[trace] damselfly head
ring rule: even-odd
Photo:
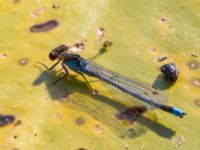
[[[50,60],[54,60],[58,58],[62,52],[69,50],[68,49],[68,47],[64,45],[60,45],[60,46],[53,49],[49,54],[49,58]]]

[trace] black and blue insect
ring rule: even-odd
[[[49,59],[52,60],[58,60],[53,66],[49,68],[44,64],[39,62],[41,64],[47,69],[50,70],[60,63],[61,63],[62,67],[65,71],[65,76],[68,75],[68,70],[66,67],[70,68],[70,69],[79,74],[83,77],[86,82],[87,85],[91,91],[95,94],[95,91],[89,83],[84,75],[85,74],[90,76],[95,77],[122,91],[127,94],[128,94],[149,105],[149,106],[158,108],[166,112],[170,113],[174,115],[182,118],[186,113],[180,109],[175,107],[164,104],[163,105],[162,101],[167,98],[159,91],[147,85],[132,79],[127,78],[120,74],[107,69],[95,63],[94,63],[90,60],[82,58],[80,55],[72,53],[68,51],[68,47],[64,45],[62,45],[52,50],[49,54]],[[54,83],[58,81],[57,79]]]

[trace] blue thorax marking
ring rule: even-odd
[[[76,71],[80,71],[83,69],[74,61],[67,61],[63,63],[68,66],[71,70]]]

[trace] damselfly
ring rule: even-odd
[[[95,93],[89,82],[87,80],[84,74],[97,78],[126,93],[144,102],[153,107],[159,108],[160,109],[164,111],[175,115],[182,118],[186,113],[180,109],[160,103],[161,100],[166,98],[161,92],[153,88],[135,80],[131,79],[128,78],[121,75],[120,74],[107,69],[95,63],[94,63],[90,60],[82,58],[80,55],[69,52],[68,47],[64,45],[62,45],[52,50],[49,54],[49,59],[53,61],[54,60],[58,59],[58,60],[53,66],[49,68],[44,64],[39,62],[39,63],[43,65],[46,69],[51,70],[57,65],[58,65],[60,62],[65,72],[65,76],[68,75],[68,71],[66,67],[70,68],[70,69],[79,74],[83,77],[86,82],[87,85],[91,91],[95,94]]]

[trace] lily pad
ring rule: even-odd
[[[200,32],[199,1],[195,0],[176,1],[172,0],[157,1],[153,0],[128,0],[124,1],[108,0],[95,0],[70,1],[58,0],[53,1],[47,0],[35,0],[31,1],[15,0],[6,1],[0,0],[0,16],[1,20],[0,29],[0,102],[0,114],[7,114],[15,116],[16,122],[0,127],[0,149],[38,150],[83,149],[93,150],[112,149],[118,150],[129,149],[161,149],[175,149],[179,148],[186,150],[191,148],[198,150],[200,146],[199,115],[200,110],[195,101],[200,98],[199,87],[195,85],[199,79],[200,70],[196,62],[200,62]],[[87,77],[91,84],[101,95],[94,96],[87,87],[82,77],[71,71],[70,76],[51,86],[47,86],[60,77],[60,65],[51,71],[47,71],[42,66],[36,65],[36,61],[44,62],[48,66],[55,64],[47,58],[50,50],[62,44],[73,45],[84,40],[84,47],[80,53],[82,57],[87,58],[95,56],[100,50],[103,54],[95,58],[95,62],[107,68],[123,75],[157,87],[168,97],[168,104],[183,109],[187,114],[185,118],[181,119],[159,110],[151,110],[134,123],[130,129],[124,121],[119,122],[115,116],[121,110],[130,105],[118,97],[118,99],[113,98],[115,93],[108,92],[107,88],[93,78]],[[160,73],[159,68],[165,63],[175,63],[180,72],[178,80],[173,84],[169,84]],[[31,27],[42,27],[52,21],[56,21],[41,32],[30,32]],[[85,120],[83,124],[76,125],[77,119],[81,117]],[[108,41],[113,44],[105,48],[104,42]],[[162,56],[169,57],[164,61],[157,61]],[[99,29],[103,29],[103,33],[99,34]],[[194,58],[191,54],[195,54]],[[134,131],[138,131],[136,135]]]

